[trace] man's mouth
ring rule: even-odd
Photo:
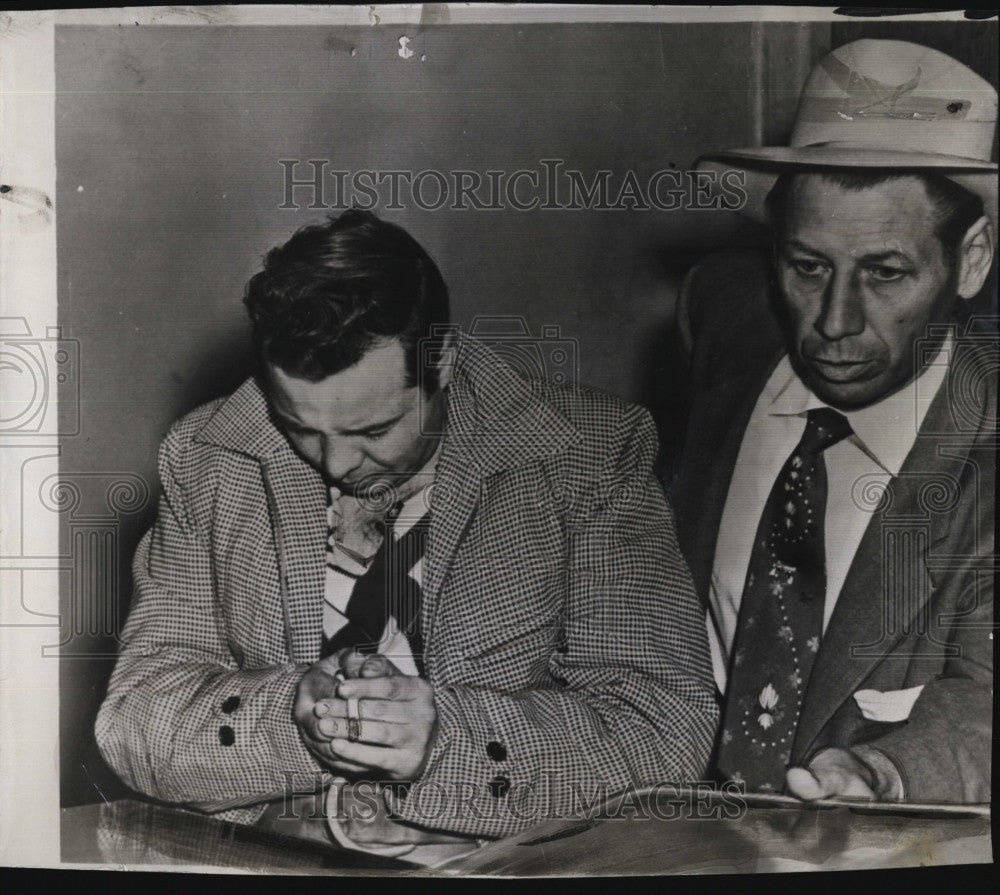
[[[814,357],[806,357],[807,362],[816,374],[827,381],[840,383],[849,382],[865,377],[872,364],[870,359],[857,360],[849,359],[843,359],[831,360]]]
[[[326,477],[326,483],[328,487],[331,486],[335,487],[344,495],[354,497],[358,497],[357,489],[358,481],[347,482]]]

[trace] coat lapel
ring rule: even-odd
[[[286,645],[291,661],[312,662],[318,657],[322,632],[322,610],[325,581],[326,517],[326,494],[321,475],[298,456],[272,421],[264,393],[255,379],[250,378],[222,404],[196,438],[252,457],[260,463],[277,558],[286,631]],[[249,594],[248,599],[259,599],[261,595]]]
[[[685,466],[679,479],[687,483],[682,492],[679,486],[674,498],[679,528],[686,533],[684,546],[698,595],[706,606],[708,597],[719,529],[727,496],[745,431],[757,400],[767,381],[780,359],[779,354],[762,374],[737,376],[719,383],[700,395],[692,414],[692,433],[685,445]],[[684,524],[686,520],[696,520],[693,524]]]
[[[934,582],[926,567],[926,556],[949,535],[950,514],[928,511],[929,489],[958,487],[974,441],[969,432],[959,433],[949,402],[953,387],[954,362],[947,378],[930,406],[915,444],[901,468],[888,484],[890,500],[872,515],[840,593],[810,677],[793,752],[793,760],[807,758],[824,726],[869,676],[874,668],[895,648],[934,593]],[[906,558],[920,567],[901,568],[898,561]]]
[[[290,659],[295,663],[313,662],[318,658],[322,635],[322,619],[325,582],[326,522],[326,491],[320,474],[296,456],[289,447],[272,453],[262,461],[274,536],[277,549],[286,627],[289,633]]]
[[[567,418],[539,395],[539,385],[517,376],[491,349],[458,333],[454,377],[448,388],[448,413],[445,440],[431,495],[431,520],[422,585],[422,625],[426,645],[430,650],[441,588],[478,505],[484,478],[501,470],[514,468],[565,450],[581,436]]]
[[[431,522],[428,535],[426,562],[423,567],[422,588],[421,622],[425,646],[432,644],[434,623],[439,594],[449,568],[478,502],[482,479],[481,470],[474,458],[465,451],[447,444],[442,452],[431,495]]]

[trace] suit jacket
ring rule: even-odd
[[[489,350],[462,336],[448,396],[448,424],[434,485],[421,610],[427,676],[434,688],[439,727],[423,776],[393,807],[404,820],[478,836],[503,835],[542,818],[531,812],[569,811],[573,802],[640,782],[701,779],[718,718],[701,612],[662,491],[651,473],[658,442],[648,412],[603,393],[522,379]],[[290,715],[298,678],[320,651],[325,570],[326,493],[320,474],[298,457],[273,422],[258,382],[249,380],[227,399],[205,405],[173,425],[158,457],[163,490],[157,519],[133,561],[136,589],[119,659],[97,722],[98,742],[107,761],[130,786],[159,799],[213,811],[259,805],[228,816],[250,821],[294,779],[299,789],[313,784],[319,767],[305,749]],[[413,795],[424,784],[429,792],[457,793],[455,809],[436,813]]]
[[[996,408],[996,337],[964,338],[960,332],[946,380],[929,409],[913,448],[882,499],[869,493],[872,515],[840,593],[812,671],[791,756],[792,764],[805,764],[821,747],[869,744],[890,757],[901,775],[907,800],[990,801],[991,756]],[[707,262],[697,314],[692,363],[692,410],[673,495],[681,545],[690,562],[698,593],[707,601],[721,517],[742,438],[757,398],[784,352],[781,331],[771,310],[765,259],[743,256]],[[852,695],[859,690],[895,691],[925,685],[906,721],[885,722],[866,719]]]

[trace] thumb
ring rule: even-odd
[[[335,675],[338,670],[340,670],[341,664],[337,655],[331,655],[317,661],[313,667],[331,676]]]
[[[348,647],[341,650],[336,654],[339,667],[347,678],[355,678],[360,676],[360,670],[364,664],[367,657],[352,647]]]
[[[827,779],[822,774],[818,775],[814,773],[809,769],[801,767],[791,767],[786,774],[786,786],[789,793],[801,799],[810,801],[826,797],[831,794],[831,788]]]
[[[402,676],[402,672],[386,657],[380,654],[376,654],[368,657],[361,667],[359,676],[363,678],[389,677],[392,676]]]

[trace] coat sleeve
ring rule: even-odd
[[[937,585],[942,597],[934,602],[932,623],[935,636],[951,653],[939,674],[925,684],[904,725],[866,744],[889,758],[901,777],[903,799],[909,801],[987,803],[991,798],[992,727],[993,705],[993,596],[995,571],[993,521],[995,506],[992,476],[988,477],[966,525],[965,556],[951,556],[952,571]]]
[[[438,732],[423,774],[404,794],[390,789],[385,796],[392,811],[406,821],[474,836],[501,837],[548,818],[566,815],[629,788],[669,782],[692,782],[702,780],[718,718],[702,612],[676,539],[672,513],[652,470],[657,447],[655,429],[647,411],[632,406],[620,420],[618,449],[594,479],[590,513],[569,532],[568,591],[563,644],[548,656],[549,671],[556,686],[512,692],[464,685],[436,687]]]
[[[178,468],[198,468],[198,488],[205,494],[207,467],[185,461],[191,446],[174,428],[163,442],[158,459],[162,490],[157,519],[134,554],[134,600],[123,633],[119,658],[96,722],[96,740],[106,761],[129,786],[152,797],[213,812],[278,798],[292,785],[303,788],[319,769],[301,742],[292,717],[292,701],[303,669],[290,664],[240,671],[221,631],[206,532],[195,523],[191,499],[178,474]]]

